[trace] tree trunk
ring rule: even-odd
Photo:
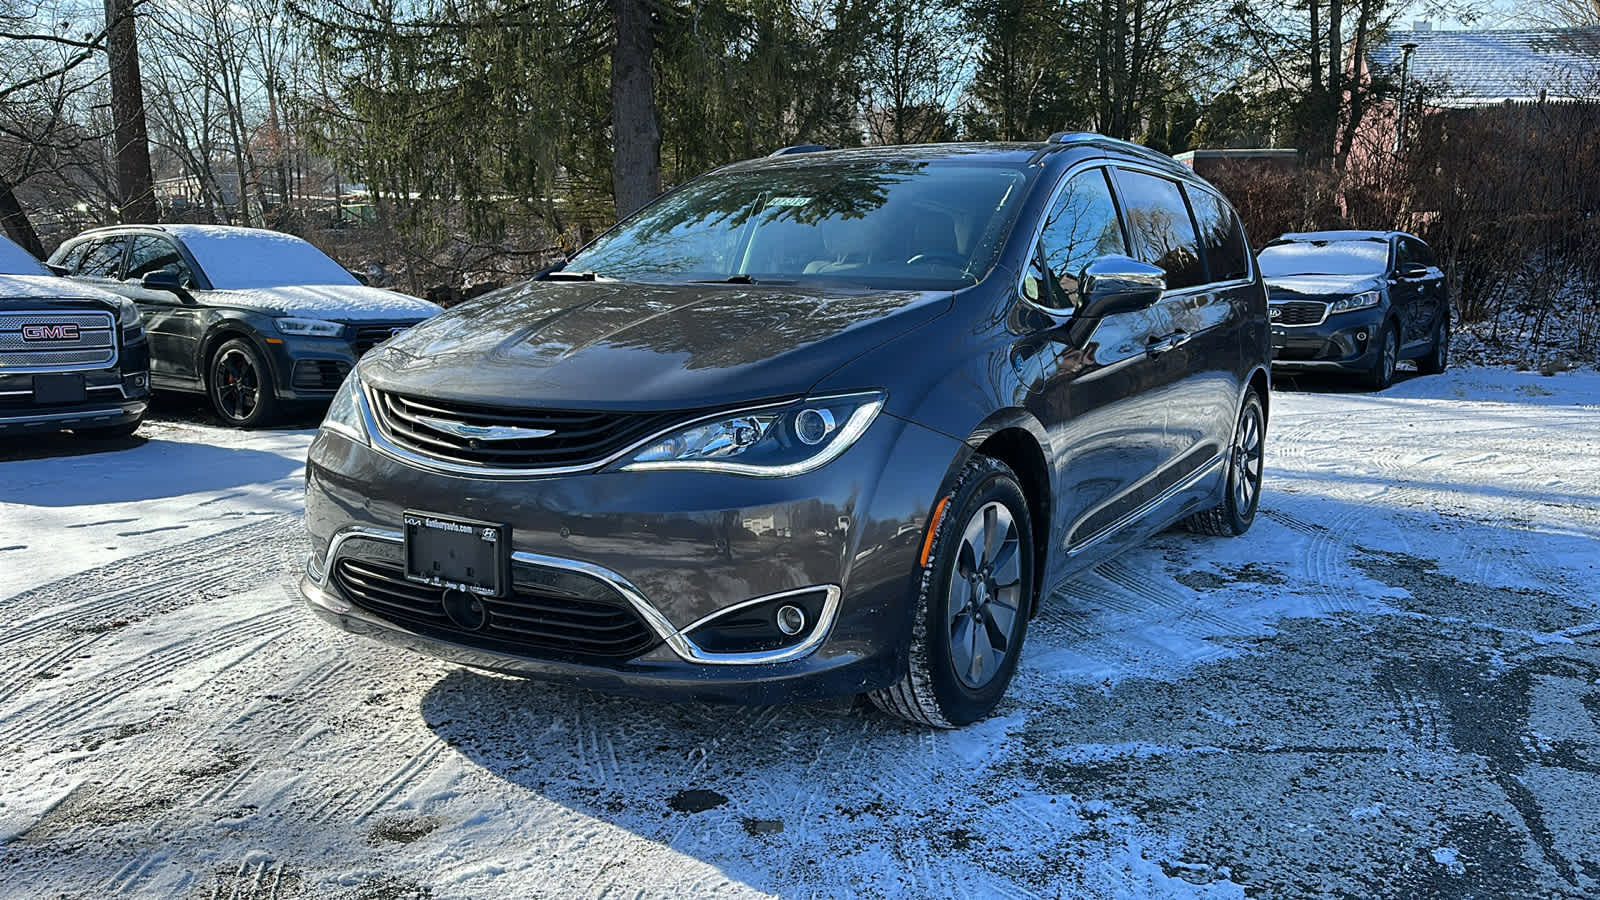
[[[111,95],[111,107],[114,124],[116,176],[121,221],[125,223],[156,223],[159,217],[153,193],[151,168],[132,0],[105,0],[105,14],[108,27],[107,48]]]
[[[1345,171],[1359,127],[1364,116],[1367,85],[1363,83],[1364,56],[1369,22],[1368,6],[1363,2],[1359,8],[1352,54],[1353,75],[1349,82],[1350,97],[1349,110],[1340,139],[1336,160],[1337,169]]]
[[[42,244],[25,211],[16,197],[11,183],[0,175],[0,223],[6,235],[28,252],[37,258],[43,259],[45,255]]]
[[[1339,130],[1340,113],[1344,104],[1342,87],[1343,75],[1343,52],[1341,31],[1343,11],[1343,0],[1330,0],[1328,30],[1328,85],[1329,101],[1324,112],[1329,118],[1325,121],[1320,135],[1319,144],[1325,155],[1330,157],[1334,155],[1336,137]]]
[[[619,219],[639,209],[661,192],[660,148],[661,137],[653,91],[653,56],[655,47],[649,0],[612,0],[616,32],[616,42],[612,58],[612,109],[614,150],[612,168],[616,211]]]

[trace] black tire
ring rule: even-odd
[[[1266,420],[1262,399],[1256,389],[1250,388],[1242,403],[1228,457],[1224,500],[1210,509],[1190,515],[1182,524],[1187,530],[1202,534],[1227,537],[1243,535],[1251,526],[1258,508],[1262,485]]]
[[[111,440],[128,438],[134,434],[142,424],[142,417],[129,422],[117,425],[78,429],[74,429],[75,435],[94,440]]]
[[[1378,337],[1379,351],[1372,367],[1363,377],[1364,384],[1372,391],[1381,391],[1392,385],[1399,358],[1399,335],[1392,322],[1386,320]]]
[[[1435,328],[1432,346],[1428,354],[1418,359],[1417,365],[1419,373],[1429,375],[1441,374],[1447,370],[1449,359],[1450,325],[1448,311],[1440,319]]]
[[[247,340],[236,338],[226,341],[216,348],[207,364],[207,392],[215,411],[225,424],[241,428],[254,428],[268,425],[276,421],[279,413],[279,404],[275,393],[270,370],[258,350]]]
[[[1018,664],[1034,597],[1034,544],[1026,497],[1014,473],[1001,461],[978,455],[959,473],[937,524],[927,565],[917,570],[916,597],[907,673],[894,685],[868,694],[877,708],[919,725],[940,728],[960,727],[988,716],[1001,700]],[[979,528],[982,559],[970,541],[973,528]],[[958,658],[972,662],[958,673]],[[964,647],[958,636],[972,639]],[[1001,622],[1010,609],[1010,623]],[[989,537],[998,534],[998,547]]]

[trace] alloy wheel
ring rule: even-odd
[[[970,689],[982,688],[997,675],[1011,649],[1022,598],[1022,577],[1019,532],[1011,511],[1001,502],[989,502],[970,518],[962,533],[950,584],[947,608],[952,666],[959,680]]]
[[[253,361],[240,349],[229,349],[218,357],[213,367],[213,377],[216,388],[218,409],[227,417],[236,421],[248,419],[260,402],[261,381]]]
[[[1384,383],[1391,381],[1397,368],[1398,358],[1398,337],[1391,328],[1386,334],[1382,360]]]
[[[1263,432],[1260,407],[1252,403],[1246,405],[1236,434],[1230,471],[1230,487],[1235,507],[1241,515],[1246,515],[1252,510],[1260,492],[1263,469],[1264,449]]]

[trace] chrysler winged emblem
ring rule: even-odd
[[[504,441],[543,438],[556,434],[555,430],[512,426],[486,426],[474,425],[453,420],[415,414],[413,418],[418,422],[436,430],[468,440],[491,441]]]

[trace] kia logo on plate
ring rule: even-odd
[[[62,323],[60,324],[45,324],[27,325],[22,328],[22,336],[24,341],[54,341],[77,340],[79,336],[79,327],[72,323]]]

